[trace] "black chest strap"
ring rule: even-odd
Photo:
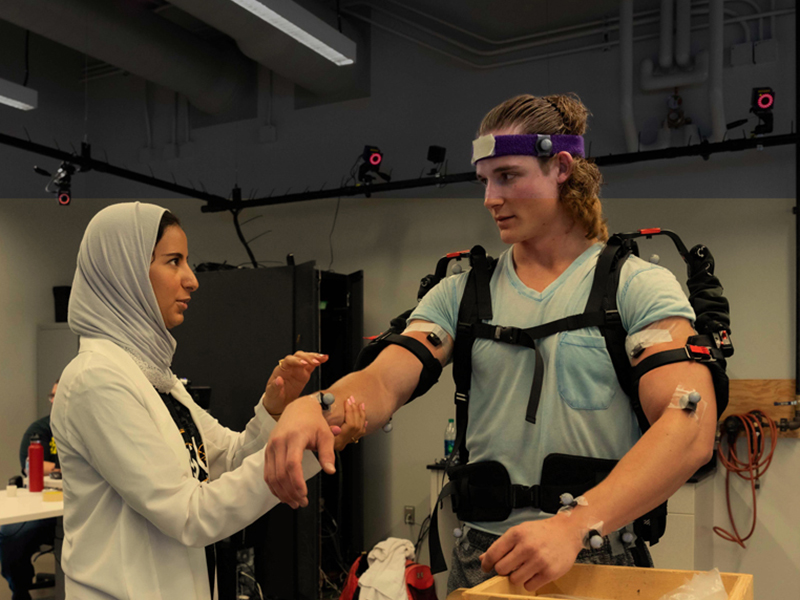
[[[591,290],[584,312],[527,329],[486,324],[493,317],[490,288],[490,280],[497,262],[488,260],[482,247],[476,246],[471,250],[470,257],[472,265],[460,306],[453,355],[453,375],[456,387],[455,397],[457,433],[454,447],[462,464],[468,461],[466,442],[467,417],[472,373],[472,349],[476,339],[485,339],[534,349],[534,371],[526,412],[526,422],[535,423],[539,405],[544,375],[544,361],[536,346],[536,341],[564,331],[570,331],[597,326],[605,337],[607,347],[623,390],[630,396],[630,366],[624,348],[626,333],[617,310],[616,293],[621,265],[631,252],[630,243],[614,235],[601,252],[598,258]],[[647,421],[641,408],[633,405],[643,431],[648,427]]]

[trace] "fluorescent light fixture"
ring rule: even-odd
[[[290,0],[232,0],[233,2],[339,66],[354,64],[357,44],[317,17]]]
[[[37,108],[38,104],[38,92],[34,90],[4,79],[0,79],[0,103],[22,110],[31,110]]]

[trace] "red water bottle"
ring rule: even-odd
[[[44,450],[38,435],[35,434],[31,436],[28,451],[28,461],[29,465],[28,480],[28,487],[30,492],[42,492],[44,485],[43,468]]]

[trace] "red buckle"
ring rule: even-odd
[[[650,228],[648,229],[643,229],[639,230],[639,233],[643,235],[649,235],[658,234],[661,232],[661,228]]]
[[[706,362],[713,361],[714,359],[709,348],[704,346],[690,345],[686,346],[687,353],[691,359],[696,360],[702,362]]]

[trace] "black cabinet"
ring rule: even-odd
[[[241,431],[252,416],[254,406],[278,360],[297,350],[321,351],[330,355],[332,360],[315,371],[306,393],[325,387],[349,372],[362,345],[363,315],[363,273],[344,275],[316,270],[312,262],[301,265],[259,269],[243,269],[198,273],[199,287],[192,300],[184,324],[172,331],[178,344],[172,371],[196,385],[211,387],[209,412],[227,427]],[[217,545],[217,554],[220,600],[236,598],[243,585],[238,580],[256,577],[266,598],[317,600],[320,593],[320,567],[328,563],[347,562],[363,545],[361,463],[360,446],[350,446],[340,454],[340,472],[334,477],[319,475],[308,481],[309,507],[295,511],[281,504],[245,530]],[[335,546],[330,545],[331,521],[336,523]],[[250,566],[242,566],[243,559],[250,556]]]

